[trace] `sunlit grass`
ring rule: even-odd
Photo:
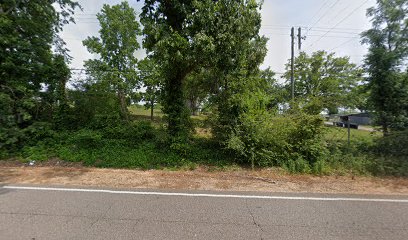
[[[352,142],[356,142],[367,141],[371,142],[376,139],[382,136],[382,133],[377,131],[373,131],[373,132],[363,130],[355,129],[350,129],[350,141]],[[347,141],[348,135],[348,129],[346,128],[337,127],[333,126],[327,127],[326,128],[325,136],[324,138],[329,141]]]

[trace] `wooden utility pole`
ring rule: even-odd
[[[301,27],[299,27],[298,30],[298,37],[297,35],[298,39],[298,48],[300,52],[301,50],[302,42]]]
[[[292,27],[291,30],[291,96],[292,102],[294,99],[294,52],[295,38],[294,27]]]

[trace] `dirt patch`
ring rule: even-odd
[[[332,193],[377,194],[408,194],[408,179],[396,178],[351,177],[343,176],[325,176],[321,177],[306,175],[288,175],[275,170],[264,170],[252,171],[248,170],[228,171],[209,171],[205,168],[201,168],[191,171],[176,171],[154,170],[143,171],[137,170],[103,169],[79,167],[46,166],[41,167],[23,166],[0,166],[0,184],[38,184],[61,185],[91,186],[106,187],[137,188],[168,189],[203,190],[257,191],[272,192],[299,192]]]

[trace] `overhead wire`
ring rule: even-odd
[[[329,50],[330,53],[332,51],[346,45],[354,40],[354,38],[350,39],[344,42]]]
[[[322,9],[323,11],[323,8],[330,2],[328,1],[324,1],[320,8],[319,9],[312,17],[308,22],[311,23],[313,19],[317,16],[318,16],[318,13],[319,15]]]
[[[274,28],[285,29],[290,28],[293,26],[287,25],[269,24],[264,24],[260,27],[263,28]],[[353,31],[351,30],[360,31],[364,30],[366,29],[356,28],[349,28],[339,27],[341,28],[336,28],[334,29],[344,30],[348,31],[346,30]],[[326,26],[328,27],[321,26],[315,27],[312,28],[315,29],[330,29],[333,27],[331,26]],[[311,26],[305,25],[301,25],[298,27],[301,27],[305,29],[310,28],[311,28]],[[311,31],[313,31],[312,29]]]
[[[311,47],[318,42],[329,33],[346,20],[351,16],[359,9],[369,1],[370,0],[367,0],[358,6],[347,15],[331,28],[324,34],[318,39],[309,45],[307,48],[309,48]]]
[[[330,10],[338,4],[340,0],[335,0],[337,1],[333,3],[327,10],[322,16],[321,14],[321,17],[313,24],[312,25],[307,31],[305,34],[306,38],[308,33],[308,32],[322,20],[330,11]]]

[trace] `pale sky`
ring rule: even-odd
[[[270,38],[267,45],[268,53],[261,68],[269,67],[279,74],[284,71],[284,66],[290,56],[290,29],[293,25],[296,29],[302,26],[302,34],[307,37],[303,42],[301,49],[309,53],[319,50],[334,52],[339,56],[349,56],[353,62],[360,65],[367,48],[360,43],[359,34],[370,27],[370,23],[365,14],[367,8],[375,5],[375,0],[265,0],[261,11],[262,17],[262,25],[260,34]],[[83,61],[93,57],[81,43],[88,36],[98,36],[99,25],[96,16],[103,4],[116,4],[122,2],[118,0],[79,0],[84,10],[75,12],[76,24],[66,25],[61,35],[66,42],[73,58],[70,68],[83,68]],[[140,14],[143,3],[135,0],[128,0],[129,4],[136,10]],[[138,57],[143,58],[146,52],[142,49],[138,53]]]

